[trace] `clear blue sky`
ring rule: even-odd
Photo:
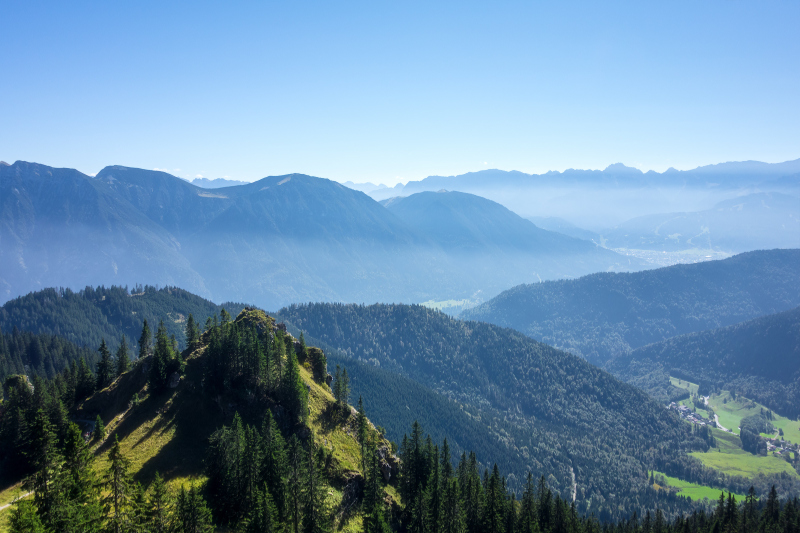
[[[44,2],[4,0],[0,7],[0,160],[22,159],[94,173],[107,164],[166,169],[179,176],[253,180],[268,175],[301,172],[333,179],[389,183],[489,168],[537,172],[570,168],[602,168],[615,161],[646,169],[686,168],[723,161],[753,159],[772,162],[800,158],[800,1],[553,2],[209,2]]]

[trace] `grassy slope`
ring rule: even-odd
[[[717,441],[717,446],[704,453],[696,452],[691,454],[706,465],[729,475],[737,475],[752,478],[761,473],[766,475],[784,472],[792,476],[800,477],[795,469],[783,459],[774,455],[756,456],[742,449],[739,436],[713,428],[714,436]],[[709,404],[718,416],[720,425],[736,432],[742,418],[759,413],[763,406],[757,403],[740,397],[734,401],[728,391],[722,391],[717,395],[710,395]],[[786,441],[800,442],[800,432],[799,423],[776,415],[775,427],[784,427]],[[695,394],[698,385],[672,377],[670,380],[673,385],[686,389]],[[682,404],[692,406],[691,400],[683,400]]]
[[[676,494],[692,498],[692,500],[701,500],[706,498],[712,501],[716,501],[721,493],[726,492],[721,490],[681,480],[664,474],[659,472],[655,472],[656,476],[661,476],[666,480],[667,486],[678,490]],[[744,495],[734,494],[738,502],[744,499]]]
[[[86,400],[79,408],[77,418],[92,419],[100,412],[105,424],[108,437],[105,442],[95,446],[95,471],[102,474],[108,466],[108,454],[115,435],[119,435],[122,451],[131,461],[135,480],[147,486],[159,471],[174,491],[182,485],[206,481],[203,463],[209,436],[218,428],[231,422],[231,415],[203,395],[199,385],[202,372],[202,355],[206,348],[202,347],[188,356],[185,376],[177,388],[155,398],[147,393],[146,377],[138,365],[107,388]],[[316,384],[307,368],[301,368],[301,375],[305,383],[310,386],[308,424],[315,433],[318,444],[332,450],[334,459],[332,470],[336,474],[330,481],[328,504],[334,509],[341,503],[344,473],[359,470],[360,446],[356,440],[355,415],[339,413],[333,409],[334,399],[327,386]],[[362,531],[362,516],[357,512],[345,516],[337,530],[356,533]],[[0,492],[0,506],[11,501],[20,491],[18,485]],[[8,530],[7,520],[10,508],[0,511],[0,533]],[[141,400],[137,407],[129,409],[130,399],[137,393]],[[396,491],[390,485],[386,491],[395,501],[399,501]]]
[[[717,447],[710,449],[707,453],[696,452],[690,454],[697,458],[707,466],[714,468],[729,475],[735,475],[752,478],[760,474],[769,475],[783,472],[798,478],[798,474],[790,464],[781,458],[772,455],[764,456],[757,456],[743,450],[738,436],[720,430],[714,429],[714,436],[717,441]]]

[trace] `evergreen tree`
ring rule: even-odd
[[[289,415],[289,419],[292,424],[305,421],[307,416],[308,391],[300,375],[296,354],[291,350],[287,357],[286,369],[283,382],[283,403]]]
[[[177,499],[176,512],[176,529],[182,533],[209,533],[214,531],[212,520],[211,512],[202,496],[193,484],[188,492],[182,487]]]
[[[40,517],[45,525],[51,526],[56,523],[58,509],[62,496],[59,480],[62,458],[56,446],[57,439],[49,419],[40,408],[36,413],[34,421],[31,427],[29,451],[29,459],[36,472],[32,479],[32,488],[34,492],[34,500]]]
[[[106,432],[104,424],[99,414],[96,417],[93,435],[95,439],[102,442],[106,436]]]
[[[10,533],[47,533],[47,530],[41,520],[37,511],[36,507],[32,501],[21,499],[14,502],[9,519]]]
[[[149,327],[146,318],[143,322],[143,327],[141,335],[138,342],[139,346],[139,359],[141,360],[148,356],[151,352],[152,346],[152,333]]]
[[[59,525],[56,529],[66,531],[72,529],[89,531],[98,527],[102,519],[102,509],[100,501],[100,491],[99,482],[93,468],[94,456],[89,447],[83,438],[80,428],[75,424],[70,424],[64,440],[63,453],[63,464],[60,475],[60,490],[64,492],[60,502]]]
[[[326,491],[318,462],[317,449],[313,432],[308,439],[304,485],[303,528],[303,533],[325,533],[330,531],[328,513],[325,504]]]
[[[193,349],[199,340],[200,333],[198,324],[196,322],[191,312],[188,317],[186,327],[185,334],[187,347]]]
[[[172,521],[173,501],[162,478],[157,471],[155,477],[151,485],[148,503],[149,510],[148,515],[149,530],[153,533],[169,533],[172,529]]]
[[[101,390],[109,385],[114,375],[114,369],[110,353],[104,339],[102,339],[101,344],[98,350],[100,354],[100,359],[97,365],[96,380],[96,389]]]
[[[108,455],[109,465],[103,479],[107,494],[103,501],[105,514],[109,525],[109,530],[114,533],[127,532],[130,528],[131,517],[129,515],[133,495],[132,481],[130,475],[130,460],[122,454],[118,436],[114,435],[114,443]]]
[[[116,354],[116,375],[120,376],[129,370],[130,364],[130,357],[126,337],[123,333],[120,345]]]
[[[152,390],[157,393],[166,389],[168,381],[171,365],[175,360],[175,354],[173,348],[173,344],[168,337],[166,328],[161,320],[157,331],[155,347],[154,347],[149,376],[149,383]]]
[[[292,533],[299,533],[303,500],[304,454],[299,441],[295,435],[292,435],[288,441],[287,456],[288,473],[286,487],[286,519],[291,522],[292,529]]]
[[[285,489],[284,480],[288,475],[288,469],[286,449],[286,444],[280,431],[270,411],[268,411],[262,426],[262,471],[261,478],[264,482],[281,517],[285,517]]]
[[[335,373],[333,379],[333,385],[332,390],[337,406],[341,406],[341,399],[342,395],[341,390],[341,370],[339,365],[337,364],[335,369]]]
[[[268,488],[265,485],[258,493],[256,503],[252,508],[248,517],[246,525],[244,529],[244,533],[278,533],[282,530],[282,526],[278,519],[278,513]]]

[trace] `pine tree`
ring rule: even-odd
[[[209,533],[214,531],[211,513],[206,503],[194,485],[193,484],[188,492],[182,487],[177,499],[176,512],[177,529],[182,533]]]
[[[247,520],[247,524],[244,529],[244,533],[279,533],[282,529],[281,525],[278,519],[278,513],[268,488],[265,485],[258,493],[255,505],[251,510]]]
[[[93,435],[95,439],[102,442],[106,436],[106,432],[104,424],[99,414],[98,414],[95,421],[95,425]]]
[[[285,489],[284,480],[288,475],[288,469],[286,449],[286,444],[280,431],[270,411],[268,411],[262,426],[262,469],[261,478],[269,491],[279,513],[279,517],[285,516]]]
[[[333,394],[336,401],[337,406],[341,406],[342,402],[341,400],[342,396],[341,389],[341,370],[339,365],[337,363],[333,380]]]
[[[325,533],[330,531],[330,527],[327,510],[325,504],[326,491],[324,485],[318,462],[317,451],[314,435],[312,431],[308,439],[304,485],[303,528],[303,533]]]
[[[167,335],[167,331],[162,320],[160,321],[156,336],[156,342],[151,363],[149,378],[149,382],[151,389],[155,392],[160,392],[166,389],[168,380],[170,363],[174,361],[175,357],[172,344]]]
[[[14,502],[9,519],[10,533],[46,533],[47,531],[38,514],[36,507],[32,501],[21,499]]]
[[[129,370],[130,364],[130,357],[126,337],[123,333],[120,345],[116,354],[116,375],[120,376]]]
[[[143,322],[143,327],[142,332],[140,338],[138,342],[139,346],[139,359],[142,360],[150,354],[152,345],[152,333],[149,327],[146,318]]]
[[[198,341],[200,332],[199,331],[199,327],[194,318],[191,312],[188,317],[186,327],[185,334],[187,347],[193,349]]]
[[[172,513],[174,505],[163,479],[157,471],[155,477],[150,487],[150,493],[148,501],[149,512],[148,517],[149,528],[152,533],[169,533],[172,529]]]
[[[114,370],[110,353],[104,339],[102,339],[101,344],[98,350],[100,353],[100,360],[97,365],[96,382],[96,389],[101,390],[110,384],[111,380],[114,375]]]
[[[292,435],[288,441],[287,456],[287,463],[288,467],[286,489],[286,518],[291,522],[292,528],[292,533],[299,533],[303,500],[304,454],[299,441],[295,435]]]
[[[56,446],[57,439],[49,419],[40,408],[36,413],[31,429],[29,441],[30,443],[28,451],[30,463],[36,471],[32,479],[32,488],[34,492],[34,500],[40,517],[45,525],[52,526],[56,521],[61,496],[59,480],[62,458]]]
[[[60,476],[62,479],[60,483],[63,494],[60,504],[61,526],[56,530],[75,530],[90,531],[98,527],[102,519],[102,507],[100,501],[99,481],[93,468],[94,456],[83,438],[80,428],[75,424],[70,424],[64,441],[63,454],[64,461]]]
[[[111,533],[119,533],[129,530],[130,524],[129,512],[133,495],[132,484],[130,476],[130,460],[122,454],[118,436],[116,436],[108,457],[109,465],[103,480],[107,493],[104,499],[104,509]]]
[[[300,375],[298,363],[295,352],[292,350],[288,353],[283,385],[283,403],[289,415],[289,419],[292,424],[305,421],[307,414],[308,391]]]

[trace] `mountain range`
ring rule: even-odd
[[[482,254],[499,230],[511,230],[500,245],[491,245],[496,257],[481,262],[465,260],[463,254],[449,246],[436,231],[437,227],[414,224],[413,210],[424,208],[424,198],[404,201],[399,216],[365,195],[332,181],[298,174],[268,177],[253,183],[208,190],[165,173],[110,165],[92,178],[72,169],[57,169],[34,163],[19,162],[0,168],[0,290],[3,300],[52,285],[79,289],[89,285],[128,285],[141,284],[178,286],[217,301],[248,301],[271,309],[297,301],[392,301],[415,302],[491,296],[519,281],[576,276],[600,270],[637,270],[641,264],[563,235],[542,231],[492,202],[465,195],[449,196],[450,210],[441,212],[437,224],[445,223],[473,241],[475,254]],[[458,214],[461,208],[484,221],[479,228]],[[520,255],[524,258],[505,266],[504,259]],[[528,243],[522,253],[515,242]]]
[[[392,187],[369,190],[369,194],[379,200],[426,191],[450,190],[471,193],[497,202],[524,217],[558,217],[578,226],[597,232],[618,225],[631,218],[661,213],[704,211],[712,208],[719,202],[753,192],[781,192],[797,196],[800,191],[800,159],[781,163],[771,164],[754,161],[724,163],[683,171],[671,169],[661,173],[651,171],[645,172],[618,163],[601,170],[587,170],[569,169],[562,172],[552,171],[541,174],[528,174],[517,171],[486,170],[454,176],[432,176]]]

